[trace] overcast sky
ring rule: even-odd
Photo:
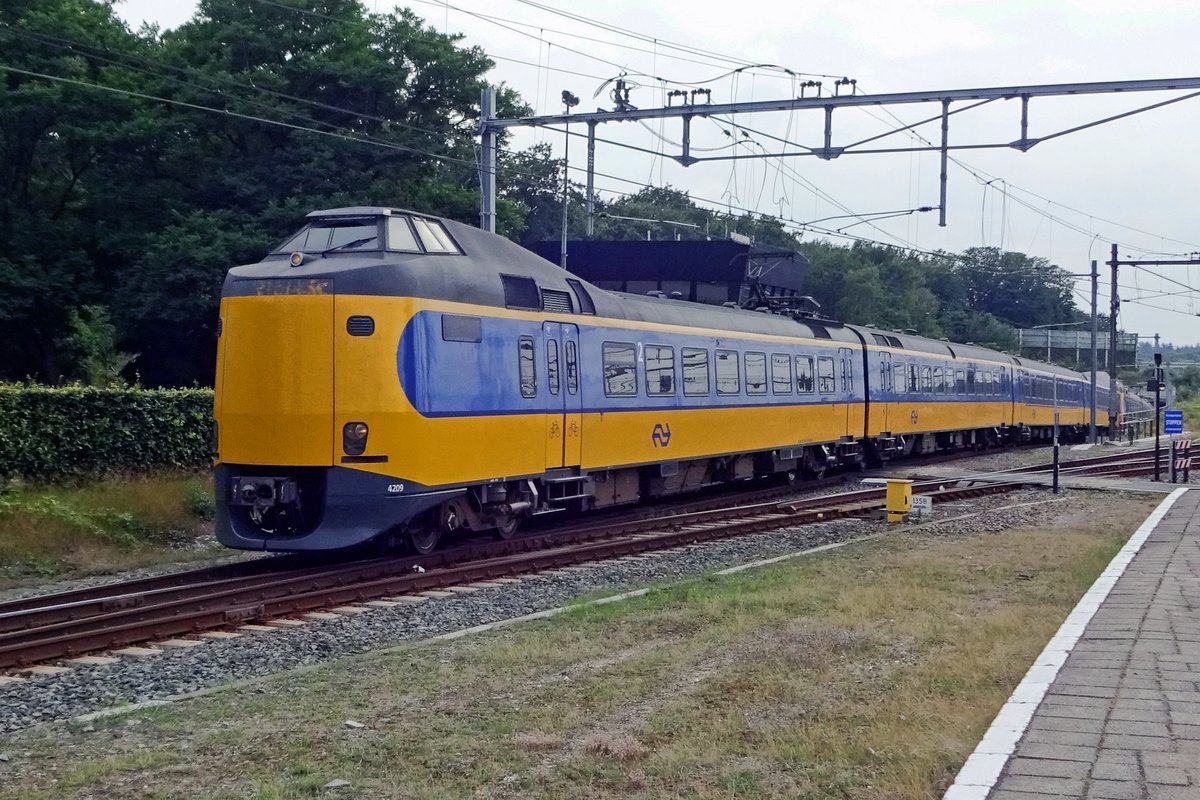
[[[539,114],[558,113],[563,88],[581,97],[580,111],[612,106],[601,84],[625,71],[636,84],[629,101],[642,109],[664,105],[668,89],[710,87],[713,102],[774,99],[797,95],[799,80],[820,79],[829,92],[835,75],[854,78],[860,93],[935,91],[942,89],[1200,76],[1196,36],[1200,28],[1200,4],[1190,0],[897,1],[787,3],[771,0],[577,3],[558,0],[416,0],[364,0],[373,12],[408,5],[438,30],[461,33],[497,61],[492,77],[517,89]],[[1200,180],[1196,133],[1200,130],[1200,97],[1044,142],[1025,154],[1010,148],[958,152],[949,172],[948,227],[938,228],[936,212],[897,217],[867,225],[850,216],[821,222],[828,228],[891,244],[957,251],[981,244],[1029,253],[1084,274],[1091,258],[1101,261],[1101,306],[1107,309],[1109,245],[1119,243],[1122,258],[1186,258],[1200,250],[1195,197]],[[598,186],[607,193],[637,191],[638,184],[669,185],[689,192],[703,204],[753,209],[799,224],[851,212],[862,215],[938,205],[938,154],[847,155],[829,162],[810,157],[704,162],[685,169],[666,157],[600,144],[597,155]],[[1144,270],[1125,269],[1120,279],[1124,329],[1182,344],[1200,342],[1199,266],[1157,269],[1177,284]],[[738,154],[782,147],[772,136],[810,146],[821,146],[821,113],[739,115],[725,124],[697,120],[692,143],[700,155],[731,154],[726,130],[754,139],[737,147]],[[1181,92],[1031,100],[1030,136],[1043,135],[1175,97]],[[1020,103],[999,101],[952,117],[951,142],[1006,142],[1019,138]],[[670,121],[608,125],[598,135],[657,152],[677,153],[681,123]],[[117,9],[134,27],[145,21],[172,28],[192,16],[194,0],[125,0]],[[846,110],[834,114],[835,145],[877,135],[899,124],[882,110]],[[520,130],[515,146],[546,140],[561,154],[562,131]],[[907,125],[938,113],[936,105],[891,108]],[[762,67],[722,76],[740,64],[776,64],[804,77]],[[572,141],[571,166],[585,166],[582,140]],[[915,139],[900,133],[877,146],[909,146]],[[1077,304],[1085,305],[1089,279],[1079,278]],[[940,136],[937,124],[917,129],[929,140]],[[546,10],[585,16],[608,29]]]

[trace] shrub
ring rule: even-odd
[[[94,388],[81,386],[53,387],[0,384],[0,478],[23,478],[40,481],[152,470],[166,467],[197,468],[210,464],[213,392],[209,389]]]

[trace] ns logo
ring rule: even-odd
[[[654,447],[668,447],[671,439],[671,430],[669,424],[659,423],[654,426],[651,437]]]

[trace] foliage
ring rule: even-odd
[[[205,389],[94,388],[81,386],[53,387],[0,385],[0,478],[20,477],[37,480],[52,480],[70,476],[93,475],[171,467],[195,468],[210,463],[212,391]]]
[[[492,62],[480,48],[464,46],[461,36],[439,32],[408,9],[371,14],[363,0],[290,0],[244,3],[233,0],[201,0],[192,19],[173,31],[131,30],[113,12],[113,0],[9,0],[0,7],[0,42],[7,71],[0,82],[0,379],[113,383],[136,353],[139,379],[157,387],[209,384],[215,368],[215,320],[222,279],[230,266],[256,261],[315,208],[357,205],[402,206],[474,223],[478,204],[475,144],[479,97]],[[761,245],[801,250],[810,258],[809,291],[832,318],[1010,349],[1009,326],[1076,320],[1068,274],[1040,258],[978,247],[961,254],[920,254],[878,245],[804,242],[774,217],[700,208],[684,190],[655,186],[614,200],[596,202],[596,237],[622,239],[748,236]],[[497,231],[523,243],[559,238],[562,222],[562,164],[545,144],[498,155]],[[569,181],[568,231],[576,239],[587,230],[584,188]],[[497,100],[502,117],[530,112],[513,90],[501,86]]]
[[[427,26],[410,10],[371,14],[359,0],[266,3],[202,0],[192,20],[171,32],[130,31],[113,12],[111,0],[14,0],[0,7],[0,44],[8,67],[79,81],[71,84],[6,71],[0,79],[0,331],[0,377],[55,382],[70,371],[94,379],[67,362],[71,311],[98,304],[111,305],[117,340],[111,352],[137,351],[140,377],[155,386],[210,382],[214,367],[216,302],[228,267],[257,260],[316,207],[392,204],[473,222],[477,217],[474,127],[484,76],[493,64],[481,50]],[[501,231],[516,235],[526,226],[520,199],[504,197],[499,210]],[[511,90],[499,91],[498,112],[513,116],[527,110]],[[93,84],[163,99],[169,103],[98,91]],[[522,170],[538,167],[536,158],[517,160]]]
[[[80,310],[71,310],[68,317],[68,335],[63,345],[64,354],[73,367],[71,376],[89,386],[101,388],[122,385],[122,373],[137,358],[136,354],[121,353],[117,348],[117,333],[107,308],[99,305],[89,305]]]

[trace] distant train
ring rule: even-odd
[[[815,319],[604,291],[494,234],[440,218],[385,208],[344,208],[311,213],[305,226],[259,263],[232,269],[225,281],[220,313],[216,383],[218,538],[230,547],[275,550],[339,549],[379,538],[428,553],[442,536],[466,528],[510,536],[525,517],[564,510],[588,510],[692,491],[711,484],[777,475],[795,482],[838,466],[855,466],[916,453],[1050,439],[1056,409],[1064,438],[1080,438],[1087,428],[1090,384],[1079,373],[982,348]],[[1108,380],[1098,384],[1098,427],[1110,428]],[[1119,408],[1136,401],[1122,391]]]

